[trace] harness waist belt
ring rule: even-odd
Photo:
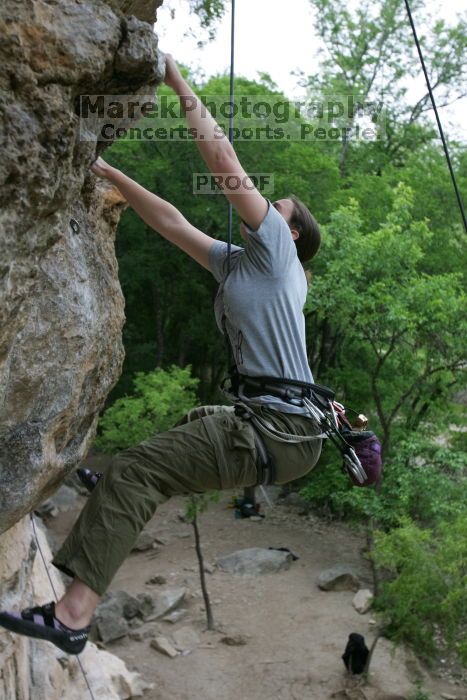
[[[330,389],[319,384],[309,383],[294,380],[270,377],[252,377],[245,375],[238,375],[239,384],[245,396],[249,398],[263,394],[269,394],[285,400],[298,399],[306,397],[311,399],[317,396],[320,400],[333,400],[336,394]]]

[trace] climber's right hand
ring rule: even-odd
[[[117,170],[104,161],[102,157],[98,157],[93,163],[90,168],[93,173],[99,177],[104,178],[110,180]]]

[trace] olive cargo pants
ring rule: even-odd
[[[80,579],[99,595],[104,594],[116,572],[133,547],[139,534],[155,512],[157,507],[173,495],[252,486],[257,483],[256,452],[253,428],[250,423],[236,416],[233,407],[210,406],[194,409],[176,426],[116,455],[111,465],[92,493],[67,539],[53,560],[54,565],[65,573]],[[285,444],[264,437],[264,442],[275,467],[274,483],[279,484],[297,479],[312,469],[318,460],[321,450],[321,440],[294,444]],[[304,416],[280,413],[266,408],[260,409],[277,429],[295,434],[309,435],[320,432],[312,421]]]

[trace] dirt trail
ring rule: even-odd
[[[167,542],[156,550],[131,554],[113,581],[111,590],[125,590],[132,594],[160,591],[168,587],[186,586],[189,591],[186,617],[174,624],[158,621],[137,628],[143,638],[139,642],[128,637],[109,645],[109,649],[155,686],[145,694],[145,700],[326,700],[331,698],[357,700],[392,700],[415,697],[414,674],[418,664],[401,650],[391,657],[389,643],[383,640],[377,644],[373,666],[372,687],[363,691],[352,687],[340,658],[350,632],[360,632],[371,645],[375,631],[372,612],[359,615],[352,606],[353,591],[321,592],[315,583],[321,571],[338,564],[350,565],[361,581],[361,587],[372,587],[370,566],[363,555],[364,538],[340,523],[327,524],[312,516],[300,516],[292,507],[276,504],[272,509],[262,506],[267,518],[259,522],[234,518],[234,511],[228,507],[233,492],[223,492],[220,500],[199,517],[205,561],[212,564],[216,557],[246,547],[287,547],[300,558],[287,571],[250,578],[239,577],[216,570],[206,576],[218,631],[207,633],[191,524],[181,522],[179,515],[184,512],[185,498],[173,498],[162,506],[148,526]],[[161,634],[169,638],[176,629],[188,626],[195,628],[202,641],[189,654],[171,659],[150,647],[150,635]],[[445,693],[460,700],[467,699],[466,687],[426,677],[422,686],[437,700]],[[62,540],[77,513],[75,509],[54,519],[50,526],[57,541]],[[245,635],[247,643],[241,646],[227,646],[219,640],[226,635]],[[168,580],[166,586],[147,585],[147,579],[160,574]]]

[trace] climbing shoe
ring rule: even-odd
[[[68,654],[79,654],[83,649],[87,641],[90,627],[86,627],[78,630],[71,629],[61,623],[55,616],[55,604],[52,602],[45,605],[26,609],[21,612],[0,612],[0,626],[19,634],[34,638],[47,640]]]
[[[86,488],[90,492],[92,492],[99,481],[102,478],[103,474],[99,472],[94,472],[93,470],[86,468],[81,468],[77,470],[77,474],[81,482]]]

